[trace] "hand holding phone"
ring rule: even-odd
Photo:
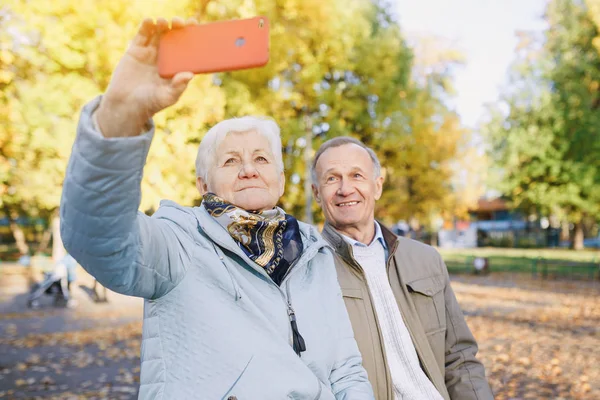
[[[189,25],[182,28],[166,32],[161,38],[158,51],[158,67],[159,75],[164,78],[170,78],[179,72],[190,71],[196,74],[205,73],[221,72],[259,67],[267,64],[269,59],[269,23],[267,17],[254,17],[256,18],[216,22],[198,25]]]
[[[156,113],[176,103],[195,74],[190,71],[183,71],[168,79],[160,78],[158,71],[158,47],[161,37],[168,32],[183,29],[187,26],[193,26],[198,24],[193,18],[186,21],[180,18],[173,18],[171,24],[164,18],[159,18],[155,21],[147,17],[142,23],[124,55],[113,72],[110,83],[107,88],[95,115],[101,132],[106,137],[136,136],[143,132],[146,122]]]

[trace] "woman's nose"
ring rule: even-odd
[[[249,162],[244,162],[246,163],[243,163],[240,170],[239,175],[240,178],[253,178],[258,176],[258,172],[256,168],[253,163]]]

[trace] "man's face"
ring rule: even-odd
[[[341,146],[327,149],[319,158],[315,168],[317,181],[313,186],[313,191],[316,199],[322,208],[327,222],[337,230],[350,236],[352,231],[363,231],[374,225],[374,212],[375,202],[381,197],[383,181],[383,176],[375,177],[374,165],[367,151],[356,144],[346,144]]]
[[[227,201],[247,211],[257,211],[271,209],[275,207],[284,190],[284,173],[278,168],[268,139],[254,130],[243,132],[229,132],[218,146],[216,153],[215,162],[208,174],[208,182],[204,182],[202,178],[197,178],[197,186],[201,194],[212,192]]]

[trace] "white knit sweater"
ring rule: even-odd
[[[346,241],[352,245],[353,254],[355,259],[363,269],[380,325],[396,399],[409,400],[444,400],[421,368],[416,351],[407,328],[404,322],[390,285],[386,270],[386,250],[380,226],[376,223],[376,235],[371,244],[367,246],[346,236],[342,235]]]

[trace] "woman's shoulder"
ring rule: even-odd
[[[152,216],[152,218],[165,221],[174,227],[179,231],[185,233],[196,241],[200,240],[201,236],[198,230],[199,225],[198,218],[196,214],[195,208],[180,205],[174,201],[168,200],[162,200],[158,209]]]
[[[308,241],[309,246],[315,244],[319,246],[329,246],[327,242],[323,238],[321,234],[315,226],[298,220],[299,229],[301,234],[304,241]]]

